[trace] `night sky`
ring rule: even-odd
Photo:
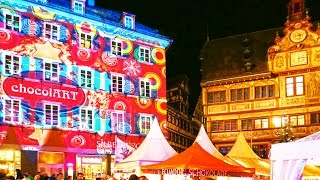
[[[129,12],[136,15],[136,20],[140,23],[158,30],[160,34],[167,36],[173,40],[173,43],[167,51],[167,78],[173,77],[178,74],[185,74],[190,78],[191,100],[191,108],[195,104],[200,92],[200,71],[199,53],[207,38],[207,35],[212,39],[262,30],[280,27],[283,27],[287,14],[287,10],[286,5],[289,0],[164,0],[160,1],[148,0],[96,0],[96,5],[102,7],[113,10]],[[320,0],[306,0],[306,8],[310,9],[309,14],[312,18],[312,21],[320,21]]]

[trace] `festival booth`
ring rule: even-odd
[[[203,125],[201,125],[199,132],[195,140],[195,142],[199,143],[200,146],[210,154],[211,154],[217,158],[232,165],[240,166],[242,166],[230,158],[226,156],[223,156],[216,148],[212,143],[210,139],[207,134]]]
[[[152,124],[149,132],[139,147],[130,155],[125,159],[119,163],[115,164],[115,171],[116,177],[124,175],[124,176],[128,176],[133,173],[138,174],[136,175],[141,175],[140,166],[145,165],[155,164],[163,161],[177,154],[177,153],[170,145],[167,141],[162,132],[158,122],[156,118]],[[148,175],[149,179],[154,179],[158,177],[149,177],[153,175]]]
[[[252,179],[253,174],[255,173],[255,169],[251,168],[247,168],[231,165],[217,158],[210,154],[199,145],[196,141],[191,147],[179,154],[168,159],[168,160],[152,165],[141,166],[142,172],[150,174],[151,173],[158,174],[162,175],[164,180],[172,180],[189,179],[194,176],[201,177],[205,176],[208,177],[214,177],[219,180],[226,179],[242,179]]]
[[[270,160],[266,159],[263,159],[256,155],[247,142],[242,132],[239,132],[238,138],[237,139],[235,143],[229,152],[226,156],[230,158],[238,163],[242,166],[248,168],[255,168],[256,170],[256,175],[261,176],[269,176],[270,174]]]
[[[311,179],[316,180],[320,179],[320,173],[319,168],[314,165],[306,165],[306,163],[311,162],[319,162],[320,156],[320,132],[311,135],[293,142],[274,144],[272,145],[270,154],[271,166],[271,180],[284,180]]]

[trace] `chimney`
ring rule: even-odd
[[[71,0],[71,8],[75,13],[82,14],[82,16],[85,12],[85,10],[86,0]]]

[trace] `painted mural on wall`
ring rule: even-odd
[[[106,34],[90,23],[77,21],[73,23],[66,23],[69,21],[59,21],[63,17],[56,12],[49,12],[45,8],[21,5],[17,5],[20,11],[16,11],[8,4],[4,4],[0,9],[0,72],[2,73],[0,81],[0,110],[1,133],[5,133],[10,124],[21,128],[15,129],[20,143],[28,145],[46,145],[48,139],[52,138],[54,133],[60,132],[59,136],[64,138],[67,142],[61,146],[77,148],[93,148],[91,144],[100,141],[109,141],[114,138],[114,134],[121,134],[126,136],[131,134],[144,135],[148,133],[152,121],[157,117],[164,132],[166,131],[165,123],[166,117],[165,49],[142,42],[134,41],[127,38]],[[80,130],[84,135],[80,135],[75,132]],[[37,139],[38,135],[43,138]],[[92,138],[97,140],[91,142]]]

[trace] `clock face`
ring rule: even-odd
[[[307,63],[307,51],[297,51],[299,52],[295,52],[291,53],[291,66],[304,65],[308,64]]]
[[[290,37],[291,41],[295,42],[298,43],[296,42],[301,42],[307,37],[307,33],[306,31],[302,29],[297,29],[299,30],[294,30],[290,35]]]

